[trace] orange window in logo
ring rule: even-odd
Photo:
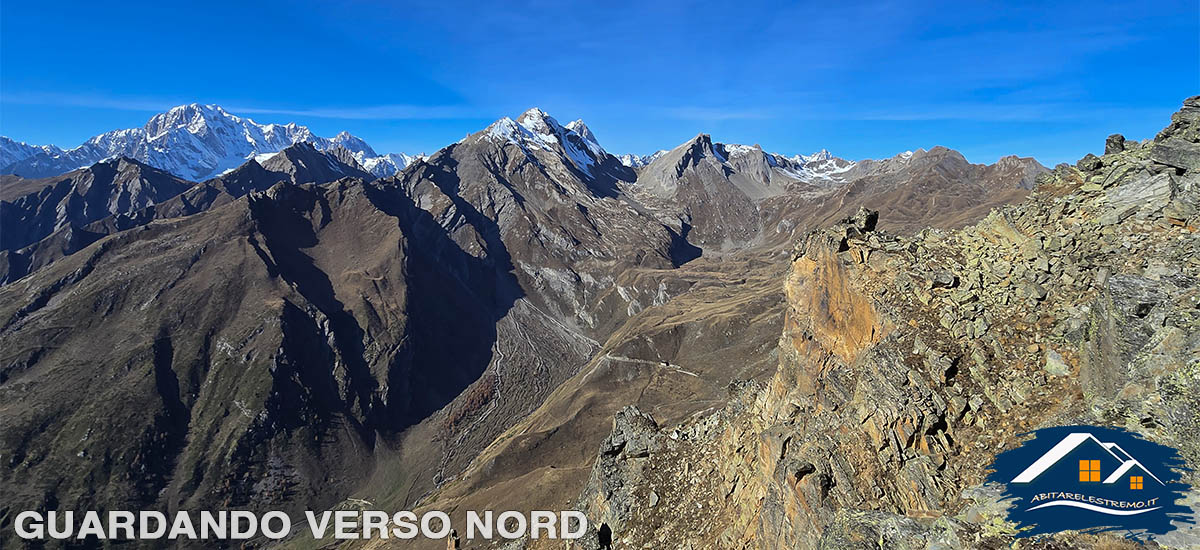
[[[1100,464],[1100,460],[1079,460],[1079,482],[1101,482]]]
[[[1130,488],[1139,490],[1143,488],[1143,476],[1130,476]]]

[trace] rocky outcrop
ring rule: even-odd
[[[1152,161],[1183,171],[1194,173],[1200,172],[1200,155],[1197,151],[1196,144],[1200,143],[1200,95],[1185,100],[1183,109],[1173,115],[1171,124],[1156,136],[1150,155]]]
[[[630,410],[621,412],[578,503],[624,547],[749,548],[1000,548],[1014,542],[997,493],[982,483],[993,455],[1018,443],[1023,432],[1045,426],[1079,423],[1120,426],[1177,448],[1192,469],[1200,464],[1200,399],[1191,388],[1200,372],[1200,237],[1197,233],[1200,176],[1186,160],[1200,151],[1192,133],[1194,97],[1152,144],[1124,142],[1104,155],[1042,176],[1027,202],[997,209],[983,221],[954,232],[927,230],[911,238],[878,232],[871,212],[863,212],[800,240],[786,282],[787,306],[778,370],[769,383],[736,385],[729,406],[692,421],[649,433],[652,419],[640,419],[636,440],[647,441],[645,456],[613,451],[615,441],[628,439]],[[1056,534],[1062,544],[1118,547],[1131,544],[1112,535]],[[1198,533],[1178,531],[1155,542],[1166,547],[1185,547]]]

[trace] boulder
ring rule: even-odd
[[[1065,362],[1062,356],[1056,351],[1047,349],[1046,351],[1044,368],[1047,373],[1053,376],[1067,376],[1070,372],[1070,368]]]
[[[658,431],[658,425],[651,416],[641,411],[635,406],[630,405],[619,411],[614,419],[612,432],[607,443],[608,452],[612,454],[619,453],[626,458],[641,458],[649,455],[653,438]]]
[[[1193,173],[1200,172],[1200,145],[1173,136],[1155,144],[1151,151],[1150,157],[1152,161],[1182,170],[1186,173]]]
[[[1077,162],[1076,166],[1080,171],[1088,172],[1098,170],[1102,165],[1101,159],[1092,153],[1089,153]]]
[[[1119,153],[1125,151],[1125,137],[1120,134],[1112,134],[1106,139],[1105,148],[1105,155]]]

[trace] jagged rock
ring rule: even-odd
[[[951,272],[943,270],[938,270],[932,272],[927,275],[927,280],[930,288],[952,288],[958,285],[958,278]]]
[[[1190,220],[1194,220],[1197,216],[1198,210],[1192,203],[1178,200],[1172,200],[1163,210],[1163,215],[1170,221],[1178,225],[1183,225]]]
[[[956,521],[946,518],[924,523],[902,515],[879,512],[840,512],[826,529],[815,547],[820,550],[875,550],[882,548],[901,550],[915,550],[965,548],[966,544],[956,531],[963,529]]]
[[[1105,146],[1105,154],[1107,155],[1119,153],[1125,151],[1125,137],[1120,134],[1112,134],[1106,139]]]
[[[613,431],[606,443],[608,452],[614,454],[618,453],[627,458],[641,458],[649,455],[653,438],[658,430],[658,425],[651,416],[638,410],[636,406],[629,406],[619,411],[614,420]]]
[[[843,223],[847,223],[862,233],[875,231],[879,216],[878,210],[870,210],[864,207],[860,207],[853,215],[846,219]]]
[[[1191,173],[1200,172],[1200,153],[1195,146],[1200,140],[1200,96],[1194,96],[1185,100],[1183,108],[1172,116],[1172,123],[1156,136],[1150,154],[1150,159],[1154,162]]]
[[[1087,154],[1087,155],[1077,162],[1076,167],[1082,171],[1089,172],[1097,170],[1101,167],[1102,163],[1101,159],[1090,153]]]
[[[1193,96],[1184,100],[1182,108],[1172,115],[1170,124],[1156,135],[1154,143],[1160,143],[1174,136],[1188,143],[1200,143],[1200,96]]]
[[[1195,173],[1200,171],[1200,153],[1182,138],[1172,136],[1154,145],[1150,156],[1152,161],[1179,169],[1189,173]]]
[[[1125,212],[1133,208],[1145,215],[1161,210],[1172,200],[1173,188],[1173,176],[1166,173],[1161,173],[1152,177],[1146,178],[1135,178],[1106,191],[1105,196],[1110,206],[1109,212]]]

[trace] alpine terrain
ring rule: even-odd
[[[1006,157],[991,165],[974,164],[940,145],[878,160],[847,161],[827,152],[787,156],[702,135],[647,156],[611,154],[581,119],[565,124],[537,108],[499,120],[428,156],[380,155],[349,133],[320,139],[300,125],[260,125],[215,106],[186,105],[152,117],[145,127],[102,134],[71,150],[0,140],[0,443],[0,527],[7,538],[21,510],[208,509],[284,510],[296,518],[320,509],[442,510],[457,518],[466,510],[583,510],[592,530],[570,548],[946,548],[1010,547],[1014,534],[984,477],[987,460],[1039,426],[1070,421],[1121,425],[1181,449],[1190,466],[1200,464],[1197,383],[1199,354],[1200,98],[1190,98],[1158,137],[1142,143],[1111,137],[1105,154],[1049,170],[1030,158]],[[499,547],[504,540],[312,541],[299,534],[277,547]],[[1047,548],[1138,544],[1107,535],[1068,534],[1038,543]],[[509,548],[562,548],[564,543],[524,539]],[[1181,548],[1194,531],[1151,543]]]

